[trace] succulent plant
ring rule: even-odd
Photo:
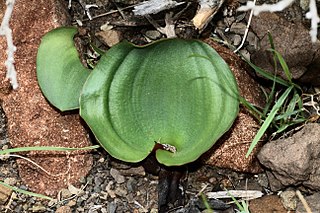
[[[205,43],[198,40],[164,39],[145,46],[136,46],[125,41],[114,46],[103,55],[96,66],[91,72],[82,66],[72,39],[78,30],[69,26],[53,30],[45,35],[39,48],[37,59],[37,73],[39,84],[45,96],[52,105],[63,111],[74,109],[79,107],[81,116],[90,128],[97,139],[110,155],[118,159],[129,162],[137,162],[146,158],[151,152],[155,150],[157,160],[162,164],[169,166],[181,165],[194,161],[211,147],[231,126],[238,113],[239,98],[237,84],[233,75],[228,66],[215,50]]]

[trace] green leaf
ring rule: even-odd
[[[77,29],[73,27],[62,27],[53,30],[46,34],[42,39],[37,56],[37,76],[40,87],[44,95],[51,104],[62,111],[70,110],[79,108],[79,98],[82,87],[89,74],[89,70],[82,65],[77,51],[74,45],[73,37],[77,33]]]
[[[237,85],[234,77],[228,66],[215,50],[203,42],[195,40],[167,39],[143,47],[139,47],[123,42],[111,48],[101,59],[86,81],[80,99],[80,114],[89,126],[100,143],[112,156],[123,161],[136,162],[143,160],[153,151],[156,142],[172,149],[156,149],[157,160],[161,163],[168,166],[181,165],[194,161],[211,147],[231,126],[238,113],[239,98]]]

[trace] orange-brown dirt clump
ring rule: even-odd
[[[37,50],[43,35],[47,32],[59,26],[67,24],[68,20],[65,10],[67,8],[63,3],[66,1],[48,0],[17,0],[14,8],[13,15],[11,19],[11,27],[13,31],[14,43],[17,47],[15,54],[15,64],[17,72],[19,87],[17,90],[10,90],[8,82],[5,79],[6,68],[4,63],[6,58],[6,42],[4,37],[0,37],[0,87],[1,99],[4,110],[8,120],[8,130],[11,147],[40,146],[81,147],[90,145],[87,133],[82,124],[78,113],[62,114],[57,110],[50,106],[42,94],[37,83],[36,72],[36,60]],[[86,175],[90,170],[92,163],[92,156],[86,151],[64,152],[42,151],[28,152],[27,157],[34,161],[46,170],[46,172],[33,165],[27,161],[21,159],[17,160],[18,164],[20,177],[30,190],[49,195],[56,195],[59,190],[66,187],[70,184],[77,184],[80,178]],[[2,16],[6,7],[0,7]]]
[[[262,171],[261,167],[256,157],[258,152],[261,147],[261,143],[256,147],[248,158],[245,157],[250,145],[260,126],[256,119],[253,116],[245,107],[240,106],[239,114],[232,127],[208,152],[204,154],[204,159],[207,164],[214,166],[231,169],[236,171],[243,172],[257,173]],[[244,62],[235,54],[230,50],[218,44],[210,39],[206,39],[205,41],[214,48],[227,63],[235,76],[239,89],[239,94],[248,101],[256,106],[263,107],[264,105],[264,101],[263,94],[258,84],[247,72],[248,68]]]

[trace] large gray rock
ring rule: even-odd
[[[314,190],[320,190],[320,161],[319,157],[320,153],[320,124],[314,123],[309,123],[304,126],[304,128],[292,136],[286,139],[279,139],[266,144],[261,150],[258,156],[260,163],[271,170],[267,173],[270,181],[271,190],[278,190],[285,186],[294,185],[304,185],[304,186]]]
[[[320,44],[319,40],[312,44],[308,29],[301,22],[297,21],[295,22],[289,21],[282,17],[277,13],[262,13],[252,19],[251,28],[260,41],[258,50],[252,53],[251,59],[254,64],[269,72],[274,73],[274,63],[273,54],[270,50],[271,46],[267,35],[268,31],[272,35],[275,48],[282,55],[288,66],[292,74],[293,79],[295,79],[303,83],[318,86],[320,85],[320,72],[318,72],[320,65]],[[278,69],[277,74],[284,78],[286,78],[285,74],[281,68],[280,64],[278,64]]]

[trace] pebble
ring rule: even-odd
[[[145,169],[141,166],[137,167],[133,167],[128,169],[119,170],[120,173],[125,176],[145,176],[146,174]]]
[[[233,45],[236,46],[238,46],[241,42],[242,39],[241,36],[236,34],[237,35],[234,35]]]
[[[72,213],[72,211],[70,207],[71,206],[62,206],[58,208],[57,209],[55,213]]]
[[[78,195],[83,192],[81,189],[77,188],[74,186],[70,184],[68,187],[69,192],[73,195]]]
[[[297,206],[297,199],[295,191],[285,191],[280,194],[281,201],[284,207],[288,210],[295,210]]]
[[[155,30],[148,30],[148,32],[147,30],[145,34],[149,39],[154,40],[161,38],[161,33],[159,31]]]
[[[118,186],[115,190],[115,194],[119,196],[124,197],[127,195],[127,191],[119,187]]]
[[[127,180],[127,183],[126,184],[128,192],[133,192],[134,191],[136,187],[135,188],[136,183],[135,179],[131,177]]]
[[[107,212],[110,213],[115,213],[117,208],[117,204],[114,202],[108,202],[107,208]]]
[[[243,22],[240,22],[232,24],[230,28],[230,32],[241,35],[245,34],[244,33],[246,28],[246,24],[242,23]]]
[[[76,205],[78,203],[74,200],[70,200],[67,205],[67,206],[72,207]]]
[[[4,204],[8,199],[11,195],[12,194],[12,190],[2,185],[0,185],[0,204]]]
[[[120,184],[125,182],[125,178],[124,176],[120,174],[119,170],[112,168],[111,167],[110,174],[114,179],[116,182]]]
[[[29,209],[30,212],[45,212],[46,211],[46,207],[40,204],[39,205],[35,205],[30,208]]]
[[[64,199],[68,198],[72,196],[72,193],[67,189],[63,189],[59,192],[61,193],[61,198]]]

